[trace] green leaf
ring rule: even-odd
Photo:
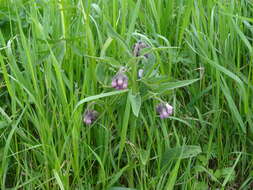
[[[101,63],[99,63],[98,65],[97,63],[96,70],[96,77],[99,82],[103,84],[104,84],[104,83],[106,76],[106,68],[107,68],[105,64]]]
[[[8,175],[5,173],[9,170],[8,169],[7,167],[9,166],[8,161],[9,163],[8,154],[11,149],[11,141],[13,140],[13,136],[18,128],[19,124],[21,121],[25,112],[26,112],[27,108],[27,105],[23,110],[19,117],[17,119],[15,123],[12,127],[5,142],[5,145],[3,150],[1,150],[2,154],[1,156],[2,156],[0,175],[1,176]],[[1,189],[5,189],[4,186],[6,178],[4,177],[3,176],[2,182]]]
[[[122,175],[125,171],[126,170],[129,168],[129,165],[128,165],[123,168],[113,176],[109,183],[108,187],[110,187],[115,183],[118,181],[118,180]]]
[[[168,90],[172,90],[178,88],[184,87],[189,85],[199,80],[200,79],[194,79],[192,80],[186,80],[174,82],[168,82],[161,84],[157,85],[159,84],[146,84],[156,93],[162,93]]]
[[[162,167],[170,161],[176,159],[178,159],[180,156],[181,155],[181,159],[190,158],[195,157],[202,152],[201,148],[200,146],[190,145],[184,145],[186,146],[181,146],[173,148],[169,148],[164,154],[162,158]],[[182,153],[182,155],[180,154]]]
[[[54,175],[57,182],[61,190],[64,190],[65,189],[61,179],[57,171],[55,170],[53,170]]]
[[[108,38],[101,49],[100,57],[104,57],[106,55],[106,51],[111,44],[111,42],[114,40],[110,37],[108,37]]]
[[[124,115],[122,124],[121,135],[120,134],[121,139],[120,141],[119,148],[118,161],[120,164],[121,157],[126,143],[127,137],[126,139],[128,126],[130,115],[130,103],[129,98],[127,98],[127,102],[126,103]]]
[[[85,54],[83,54],[83,56],[94,59],[99,62],[104,62],[102,63],[108,64],[113,67],[118,68],[122,67],[121,66],[120,62],[115,59],[116,58],[110,57],[105,57],[107,56],[101,57],[92,56]]]
[[[211,180],[216,182],[220,184],[221,184],[219,180],[214,176],[213,171],[212,169],[207,169],[201,165],[197,165],[195,168],[195,171],[198,173],[204,172],[209,175]]]
[[[206,57],[202,56],[208,63],[216,69],[223,73],[232,79],[237,82],[240,87],[240,89],[242,90],[242,94],[244,101],[245,111],[247,114],[248,110],[248,99],[247,95],[246,90],[242,81],[238,76],[226,68],[222,66],[219,63],[215,63],[217,62],[211,60]]]
[[[181,157],[179,157],[179,158],[176,163],[176,164],[173,169],[171,173],[170,174],[166,187],[166,190],[171,190],[173,189],[176,182],[177,176],[181,161]]]
[[[106,176],[103,162],[102,161],[98,154],[87,144],[86,145],[93,155],[94,155],[100,166],[100,171],[99,169],[101,177],[103,182],[106,180]]]
[[[250,42],[247,38],[248,37],[244,35],[246,34],[241,30],[240,29],[237,22],[236,24],[233,19],[232,22],[234,28],[238,35],[244,43],[247,48],[248,48],[250,53],[252,53],[253,51],[252,46]]]
[[[138,18],[138,15],[141,4],[141,0],[138,0],[135,6],[135,8],[132,14],[131,15],[131,20],[130,24],[128,28],[127,39],[127,43],[129,43],[131,36],[131,34],[134,30],[137,18]]]
[[[237,165],[241,157],[242,153],[240,152],[234,164],[233,163],[233,167],[229,168],[226,168],[225,172],[224,170],[222,174],[223,174],[225,178],[222,184],[222,187],[225,187],[228,182],[234,180],[236,176],[235,172],[235,168]]]
[[[209,186],[208,185],[207,183],[203,182],[196,182],[194,188],[196,190],[207,190]]]
[[[108,190],[138,190],[136,189],[130,188],[122,187],[113,187]]]
[[[111,75],[107,72],[109,67],[110,66],[105,63],[98,63],[96,66],[96,77],[97,81],[101,83],[101,84],[105,86],[108,85],[109,85],[110,82],[113,76]]]
[[[166,186],[165,190],[166,188],[166,190],[170,190],[174,189],[174,186],[176,182],[179,169],[181,162],[181,161],[183,157],[182,157],[185,152],[185,150],[186,146],[184,145],[183,147],[182,145],[180,149],[179,147],[179,155],[177,155],[176,159],[177,159],[176,163],[173,169],[170,173]]]
[[[121,46],[125,51],[129,55],[131,56],[131,54],[129,50],[129,48],[127,44],[123,38],[115,31],[109,22],[106,23],[108,34],[111,38],[116,40]]]
[[[229,107],[235,119],[238,123],[243,133],[246,134],[246,126],[245,126],[242,118],[240,113],[237,108],[235,103],[232,97],[229,89],[223,77],[222,76],[222,80],[223,82],[221,84],[221,88],[223,93],[224,93],[226,99]]]
[[[135,116],[138,117],[141,106],[141,97],[139,93],[135,95],[132,94],[132,91],[130,91],[129,93],[129,97],[128,95],[131,104],[132,110]]]
[[[233,181],[235,178],[235,172],[233,168],[231,167],[227,168],[217,169],[214,174],[214,175],[217,179],[224,178],[228,176],[229,176],[228,178],[228,182]]]
[[[142,164],[145,165],[147,164],[149,159],[150,153],[150,151],[148,150],[142,150],[141,148],[140,153],[140,159]]]
[[[102,93],[98,95],[90,96],[79,101],[75,107],[74,111],[81,105],[87,102],[93,101],[98,99],[111,96],[116,95],[122,94],[128,91],[128,89],[125,90],[115,91],[104,93]]]

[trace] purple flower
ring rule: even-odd
[[[172,115],[173,111],[173,107],[167,103],[159,103],[161,104],[157,105],[156,110],[159,115],[161,119],[167,118]]]
[[[137,57],[141,55],[141,50],[145,48],[148,48],[149,46],[143,42],[142,41],[138,41],[133,47],[133,54],[136,58]],[[144,57],[147,58],[148,58],[149,54],[145,54]]]
[[[83,121],[86,125],[90,125],[96,120],[98,116],[98,112],[94,110],[88,110],[90,109],[86,110],[84,114]]]
[[[123,72],[119,72],[118,74],[113,77],[111,85],[112,85],[112,87],[118,90],[122,90],[127,88],[128,86],[128,78]]]

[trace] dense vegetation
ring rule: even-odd
[[[200,189],[253,189],[253,164],[252,160],[253,148],[253,46],[253,5],[252,0],[59,0],[0,0],[0,165],[0,189],[76,189],[141,190]],[[159,117],[155,108],[167,102],[173,107],[173,114],[164,119]],[[120,73],[127,82],[124,87],[117,83],[113,84],[118,90],[111,87],[112,80],[117,81]],[[136,54],[133,50],[138,42],[146,45]],[[93,113],[94,117],[86,119],[87,113]],[[143,68],[143,75],[138,77],[139,70]]]

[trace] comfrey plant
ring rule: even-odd
[[[168,103],[163,101],[160,97],[166,94],[170,90],[180,88],[191,84],[199,80],[199,79],[171,82],[171,77],[159,74],[160,66],[161,56],[158,60],[154,53],[144,53],[144,57],[140,57],[142,49],[151,47],[139,40],[133,47],[132,56],[123,56],[121,61],[126,63],[124,67],[120,67],[119,71],[113,76],[111,76],[111,71],[119,67],[119,62],[114,60],[111,64],[109,58],[107,63],[98,63],[96,70],[97,81],[106,87],[109,86],[117,90],[108,92],[109,88],[108,88],[101,94],[86,98],[78,103],[78,106],[86,102],[111,96],[117,96],[111,103],[113,104],[117,99],[120,100],[120,105],[126,106],[125,115],[130,115],[131,110],[136,119],[138,118],[141,107],[147,100],[154,99],[158,99],[159,103],[155,106],[157,113],[161,119],[170,118],[173,113],[173,107]],[[95,110],[86,108],[83,118],[83,122],[87,125],[91,125],[98,117],[99,113]],[[121,94],[128,93],[128,96],[123,99]],[[164,47],[160,50],[167,50],[171,47],[165,48]],[[160,48],[159,48],[153,48],[152,52]]]

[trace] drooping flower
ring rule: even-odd
[[[83,118],[83,122],[87,125],[91,125],[97,118],[99,114],[98,113],[97,111],[89,109],[87,109],[84,114]]]
[[[133,54],[136,58],[137,57],[141,55],[141,50],[145,48],[148,48],[149,46],[143,42],[142,41],[138,41],[138,42],[134,44],[133,49]],[[147,58],[148,58],[149,54],[145,54],[144,57]]]
[[[113,77],[111,85],[112,85],[112,87],[118,90],[122,90],[127,88],[128,86],[128,77],[121,71]]]
[[[172,115],[173,111],[173,107],[167,103],[161,103],[156,106],[156,110],[159,115],[161,119],[167,118]]]

